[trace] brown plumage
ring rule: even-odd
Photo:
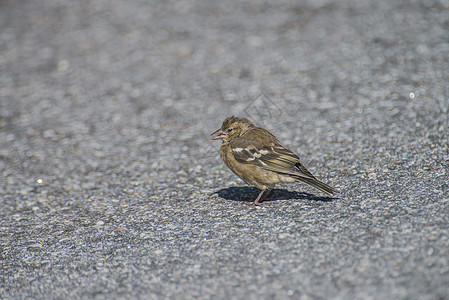
[[[286,183],[298,181],[308,184],[322,191],[331,196],[337,191],[333,188],[317,179],[302,165],[298,156],[286,148],[282,146],[276,137],[264,128],[256,127],[249,119],[232,116],[225,119],[220,129],[211,134],[214,139],[222,139],[222,144],[220,150],[220,156],[229,168],[247,184],[256,186],[261,192],[252,204],[255,205],[261,205],[262,196],[266,190],[271,191],[277,183],[283,182]]]

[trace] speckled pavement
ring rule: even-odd
[[[449,1],[277,1],[272,4],[262,1],[108,1],[2,0],[0,6],[0,299],[288,299],[449,299]],[[245,116],[276,134],[283,144],[300,155],[305,166],[320,179],[342,191],[332,200],[302,183],[279,185],[265,206],[253,208],[244,205],[257,197],[258,190],[243,183],[219,161],[219,141],[210,141],[210,133],[219,128],[223,119],[231,114]]]

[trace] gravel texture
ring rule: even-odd
[[[354,1],[213,1],[112,1],[2,0],[0,10],[0,299],[31,299],[92,298],[203,299],[449,299],[449,1]],[[300,155],[305,166],[319,178],[342,191],[336,198],[328,199],[315,190],[301,184],[280,185],[264,207],[251,208],[243,204],[256,198],[258,191],[234,176],[219,159],[219,142],[210,140],[209,134],[220,126],[223,119],[231,114],[246,116],[275,133],[283,144]]]

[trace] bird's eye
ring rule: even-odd
[[[234,129],[230,128],[226,131],[229,132],[230,132]]]

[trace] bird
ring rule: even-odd
[[[313,176],[302,164],[299,157],[295,153],[284,147],[274,135],[267,130],[263,128],[255,126],[251,121],[243,117],[230,116],[223,121],[221,128],[215,131],[211,135],[213,140],[222,140],[220,151],[220,157],[233,173],[239,177],[246,183],[254,186],[260,190],[260,193],[251,205],[256,206],[263,205],[262,202],[275,186],[278,183],[290,183],[298,181],[305,183],[331,196],[338,191],[334,188],[322,182]]]

